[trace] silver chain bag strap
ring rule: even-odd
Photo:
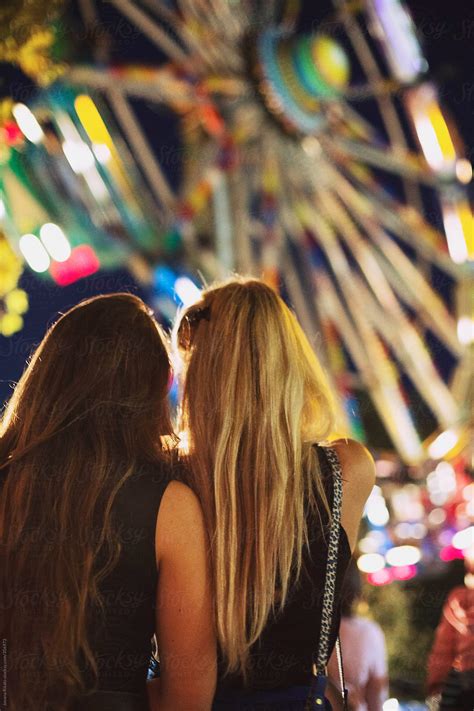
[[[334,609],[334,603],[338,558],[342,500],[342,472],[338,456],[332,447],[323,447],[333,473],[333,490],[332,517],[329,535],[327,563],[322,608],[322,612],[319,641],[316,657],[313,667],[313,677],[310,691],[305,707],[305,711],[328,708],[325,696],[327,681],[326,668],[329,656],[329,646]],[[337,653],[343,700],[343,709],[347,711],[347,693],[345,689],[340,644],[338,638],[337,643]]]

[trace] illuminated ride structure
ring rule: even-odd
[[[161,291],[172,290],[177,263],[211,280],[235,271],[261,276],[281,291],[295,309],[341,397],[340,418],[346,430],[363,438],[356,393],[366,391],[402,460],[412,464],[454,452],[466,442],[470,385],[469,358],[474,329],[467,297],[473,223],[465,192],[472,173],[459,138],[426,73],[427,68],[410,15],[399,0],[334,1],[331,15],[310,34],[297,34],[294,2],[285,9],[276,1],[185,0],[177,10],[166,2],[110,0],[111,4],[169,58],[159,67],[72,66],[33,106],[16,105],[15,119],[28,140],[28,149],[13,151],[3,175],[3,190],[10,222],[9,237],[33,268],[65,284],[92,271],[126,262],[141,281],[154,280],[159,300]],[[134,99],[165,105],[178,115],[182,131],[183,181],[178,191],[173,190],[134,112]],[[410,391],[425,403],[438,427],[424,444],[410,403]],[[80,4],[86,25],[95,23],[98,6],[84,0]],[[454,363],[448,374],[439,372],[439,359]]]

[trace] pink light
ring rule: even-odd
[[[370,584],[378,586],[386,584],[392,581],[392,572],[388,568],[384,568],[384,569],[367,575],[367,579]]]
[[[63,262],[52,262],[49,271],[54,281],[61,286],[66,286],[80,279],[90,275],[98,271],[100,267],[100,262],[95,252],[91,246],[83,244],[73,249],[69,258]]]
[[[403,566],[396,566],[391,568],[391,572],[394,579],[401,580],[408,580],[412,578],[416,575],[417,569],[415,565],[405,565]]]
[[[451,544],[441,549],[439,556],[441,560],[447,562],[451,561],[455,559],[463,559],[463,551],[455,548]]]

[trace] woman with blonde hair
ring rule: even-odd
[[[338,612],[329,624],[325,595],[326,583],[330,585],[336,610],[344,574],[354,548],[363,508],[375,478],[373,461],[365,448],[353,440],[341,440],[322,447],[334,428],[333,399],[319,362],[293,313],[278,295],[262,281],[238,277],[204,290],[198,303],[186,309],[175,326],[174,340],[182,361],[181,429],[187,442],[188,482],[200,498],[210,541],[217,632],[220,649],[220,670],[214,709],[302,708],[311,686],[316,650],[324,646],[328,657],[337,637]],[[341,467],[343,479],[342,512],[335,510],[336,491],[342,491],[337,473]],[[341,539],[334,559],[327,563],[333,533]],[[324,616],[325,632],[319,634]],[[321,697],[315,708],[326,702]],[[342,528],[337,522],[342,514]]]
[[[166,341],[150,310],[138,297],[126,293],[90,298],[64,314],[48,331],[16,387],[0,423],[0,631],[3,642],[4,680],[2,704],[12,711],[208,711],[213,698],[216,673],[216,653],[203,517],[196,495],[182,483],[173,480],[174,470],[165,442],[174,439],[167,401],[170,367]],[[147,686],[147,671],[155,632],[160,649],[161,677]]]

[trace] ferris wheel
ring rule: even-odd
[[[439,458],[462,441],[468,415],[469,353],[472,331],[467,297],[473,223],[465,190],[473,174],[459,137],[432,81],[411,17],[400,0],[334,1],[327,17],[308,33],[297,32],[298,5],[294,2],[235,0],[182,0],[178,2],[109,0],[112,5],[168,58],[161,66],[72,66],[62,79],[63,83],[106,99],[144,177],[161,222],[178,231],[189,265],[209,280],[235,271],[261,276],[284,292],[312,340],[340,398],[340,418],[351,432],[361,434],[355,393],[365,389],[396,449],[407,463],[416,463],[428,456]],[[138,97],[173,109],[181,122],[183,178],[179,191],[173,190],[135,114],[133,103]],[[423,400],[439,426],[425,444],[413,415],[407,388]],[[78,118],[92,145],[95,141],[90,98],[75,103]],[[84,22],[92,24],[100,11],[100,2],[79,0]],[[457,366],[448,378],[439,372],[438,358],[445,351]],[[456,298],[449,308],[438,287],[440,281],[450,285]]]

